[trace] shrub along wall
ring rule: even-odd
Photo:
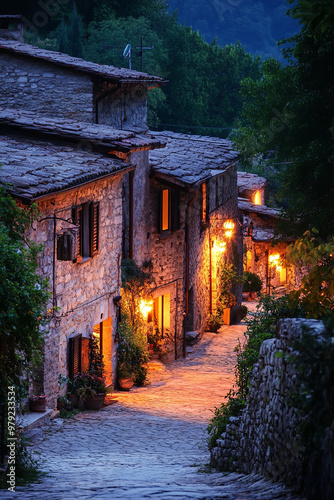
[[[277,327],[276,338],[267,340],[262,344],[258,362],[254,367],[251,387],[246,407],[239,417],[231,417],[225,431],[217,442],[217,446],[211,450],[211,465],[221,470],[235,470],[245,473],[257,472],[276,481],[280,480],[297,490],[307,490],[306,494],[308,498],[320,498],[326,500],[334,497],[334,422],[319,436],[317,453],[309,453],[305,460],[305,444],[299,433],[303,412],[296,411],[291,394],[300,392],[302,382],[295,364],[288,360],[296,354],[292,346],[304,336],[304,332],[311,332],[312,338],[321,343],[325,337],[325,329],[322,322],[314,320],[292,319],[279,320]],[[321,462],[321,467],[316,466]]]

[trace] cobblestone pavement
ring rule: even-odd
[[[239,474],[224,474],[210,471],[208,467],[209,455],[206,445],[206,428],[214,407],[219,405],[234,382],[235,347],[239,338],[243,342],[245,326],[222,327],[219,334],[206,333],[186,359],[173,362],[165,370],[158,362],[153,367],[157,368],[150,372],[151,383],[148,387],[134,389],[127,393],[115,393],[118,402],[97,412],[83,412],[69,420],[54,419],[51,426],[36,435],[32,448],[36,457],[42,460],[41,467],[47,474],[39,484],[17,488],[16,494],[1,492],[0,496],[11,498],[59,500],[66,499],[110,499],[202,499],[267,500],[295,498],[279,485],[274,485],[257,476],[246,476]]]

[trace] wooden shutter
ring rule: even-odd
[[[77,238],[76,247],[76,257],[74,261],[74,262],[78,262],[82,260],[83,252],[83,215],[82,206],[77,206],[79,207],[74,207],[72,210],[72,219],[74,223],[78,226]]]
[[[90,256],[92,257],[98,254],[99,248],[99,204],[98,202],[94,202],[90,204]]]
[[[160,233],[162,230],[162,191],[160,190],[158,191],[157,202],[157,231]]]
[[[68,348],[68,356],[69,378],[72,379],[81,372],[81,363],[82,341],[82,336],[83,335],[79,334],[75,336],[70,338],[69,337]]]
[[[171,198],[171,227],[172,231],[177,231],[180,227],[180,191],[177,187],[172,189]]]

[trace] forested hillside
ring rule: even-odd
[[[216,135],[226,137],[234,126],[242,108],[241,81],[245,78],[259,79],[261,75],[261,59],[248,54],[240,44],[235,45],[231,44],[223,47],[215,43],[208,44],[197,31],[178,23],[175,15],[171,15],[165,2],[161,0],[136,0],[124,2],[120,0],[87,0],[74,4],[73,0],[62,0],[62,5],[55,2],[49,9],[49,14],[41,9],[41,2],[36,1],[27,3],[22,0],[13,0],[11,6],[2,4],[1,13],[23,13],[31,25],[27,23],[26,40],[30,43],[52,50],[58,50],[99,63],[128,67],[129,61],[122,57],[125,46],[130,43],[132,47],[132,69],[140,70],[139,48],[142,36],[144,46],[155,48],[143,51],[142,71],[161,76],[168,80],[168,84],[149,93],[149,127],[154,128],[169,129],[182,132]],[[43,24],[43,18],[48,20]]]
[[[240,42],[248,52],[266,57],[272,56],[281,59],[280,49],[276,45],[277,41],[294,35],[299,30],[298,22],[287,16],[286,12],[289,6],[286,0],[169,0],[170,11],[177,9],[178,20],[198,31],[209,44],[216,37],[219,44],[223,45]]]

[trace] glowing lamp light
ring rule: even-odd
[[[278,271],[282,269],[282,266],[279,265],[280,259],[280,255],[278,254],[273,254],[269,256],[269,264],[276,268]]]
[[[226,220],[223,225],[223,227],[225,231],[225,235],[227,238],[231,238],[232,237],[235,225],[235,223],[231,220]]]
[[[147,316],[152,309],[153,307],[153,300],[146,300],[142,299],[139,305],[139,307],[140,311],[143,317],[147,317]]]
[[[226,242],[224,241],[219,242],[215,241],[214,246],[215,250],[216,250],[221,253],[225,253],[226,251]]]

